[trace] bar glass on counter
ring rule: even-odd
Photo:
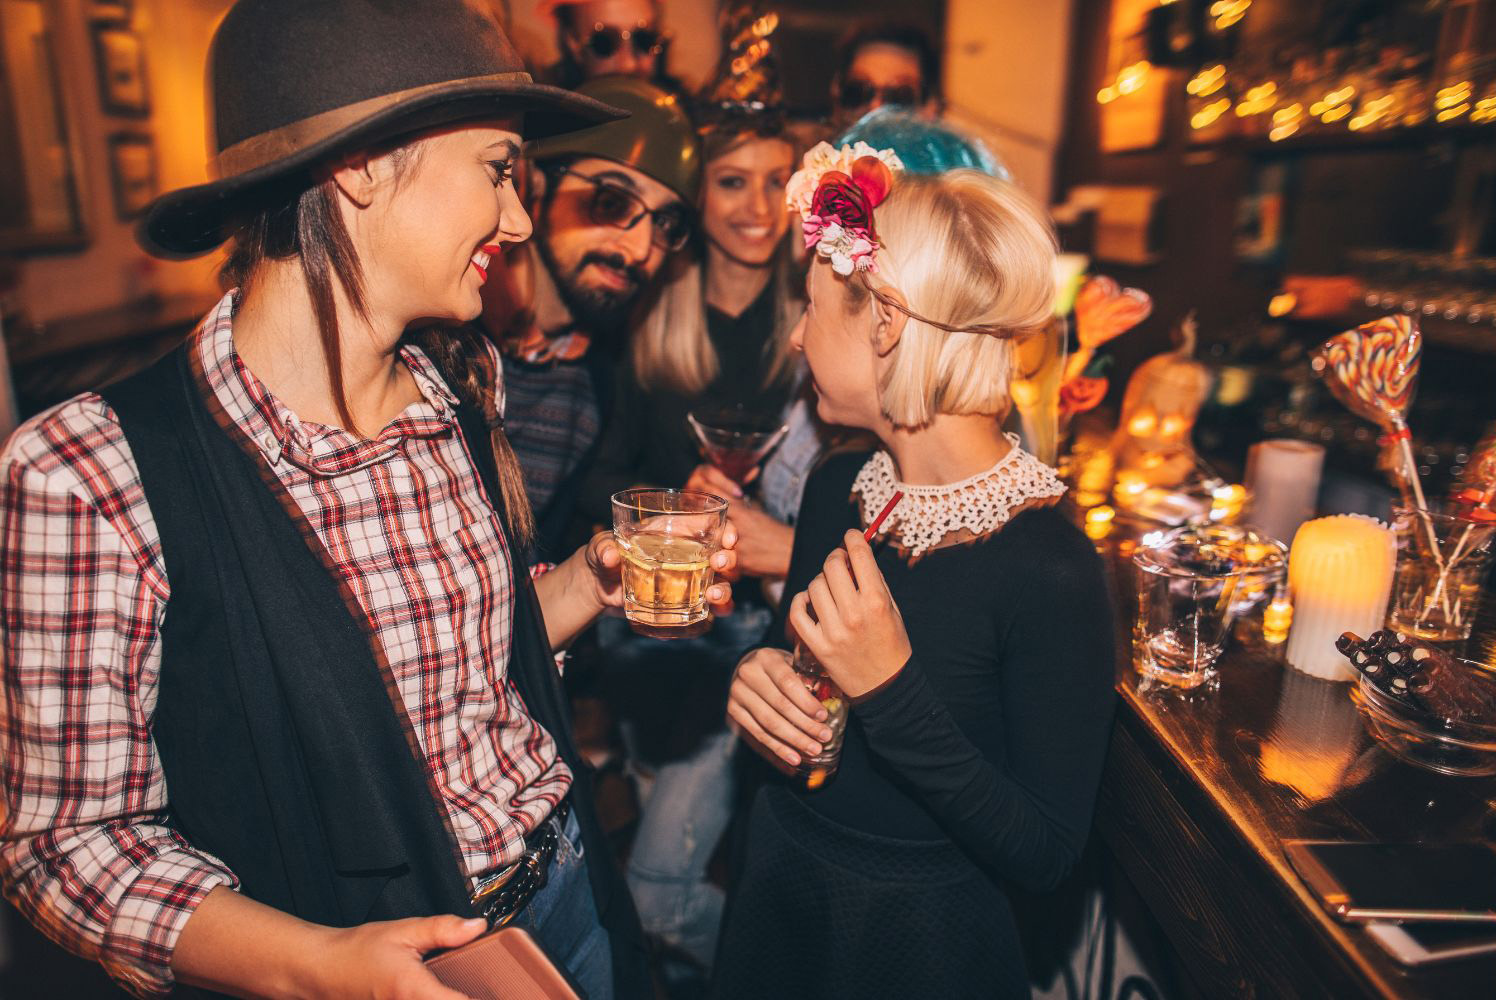
[[[1177,688],[1195,688],[1212,679],[1234,618],[1249,611],[1271,594],[1285,572],[1284,546],[1246,527],[1225,525],[1196,525],[1174,530],[1144,541],[1133,558],[1138,577],[1138,614],[1134,636],[1136,669],[1144,676]]]
[[[801,763],[796,769],[796,775],[808,790],[819,789],[837,772],[849,711],[849,701],[836,683],[827,675],[819,662],[802,643],[796,642],[791,665],[810,691],[819,701],[828,714],[825,724],[831,733],[831,738],[823,743],[821,752],[815,755],[801,754]]]
[[[1406,508],[1395,508],[1393,521],[1397,550],[1389,618],[1390,627],[1430,641],[1460,641],[1470,637],[1481,599],[1482,581],[1489,567],[1496,541],[1496,522],[1476,520],[1440,511],[1427,512]]]
[[[726,521],[727,501],[710,493],[670,489],[641,488],[622,491],[612,497],[614,534],[623,556],[622,576],[625,615],[635,632],[658,638],[683,638],[702,634],[711,626],[706,592],[714,580],[709,558],[719,550]]]

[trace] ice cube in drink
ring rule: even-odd
[[[620,492],[612,497],[615,539],[624,560],[621,568],[625,615],[636,633],[667,639],[699,635],[710,629],[711,619],[705,596],[714,579],[708,562],[720,547],[726,520],[727,501],[705,492],[644,487]]]
[[[692,538],[648,533],[638,533],[619,539],[624,559],[622,570],[626,616],[638,632],[669,637],[681,636],[691,629],[704,631],[708,616],[705,594],[711,582],[709,563],[710,549],[706,544]]]

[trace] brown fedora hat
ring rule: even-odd
[[[483,0],[238,0],[218,26],[208,53],[209,104],[212,110],[210,182],[167,193],[151,204],[136,232],[148,252],[165,257],[191,257],[223,244],[230,220],[260,200],[268,204],[310,184],[310,168],[331,155],[430,127],[500,115],[523,114],[526,138],[545,137],[625,116],[622,110],[563,89],[535,82]]]

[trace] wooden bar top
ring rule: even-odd
[[[1344,683],[1323,682],[1286,666],[1282,646],[1263,641],[1259,616],[1239,621],[1219,666],[1218,684],[1184,693],[1144,679],[1133,669],[1131,632],[1138,602],[1125,532],[1098,544],[1112,569],[1119,608],[1118,719],[1097,810],[1097,830],[1166,933],[1190,976],[1205,996],[1442,998],[1496,997],[1496,954],[1408,968],[1393,960],[1363,929],[1331,918],[1293,871],[1283,851],[1283,841],[1296,838],[1413,842],[1479,839],[1496,843],[1496,779],[1440,775],[1394,757],[1369,735]],[[1496,665],[1496,599],[1488,595],[1475,636],[1457,653]]]

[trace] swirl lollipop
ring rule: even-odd
[[[1418,509],[1427,510],[1412,451],[1406,418],[1421,360],[1421,335],[1413,318],[1402,314],[1383,317],[1337,335],[1325,343],[1312,359],[1313,370],[1324,378],[1332,393],[1354,413],[1380,426],[1401,455],[1403,480],[1412,489]]]
[[[1079,349],[1067,361],[1063,381],[1067,382],[1082,375],[1092,359],[1097,348],[1141,323],[1152,311],[1152,300],[1147,293],[1135,288],[1121,288],[1114,279],[1104,275],[1096,275],[1086,282],[1076,296],[1074,310]]]

